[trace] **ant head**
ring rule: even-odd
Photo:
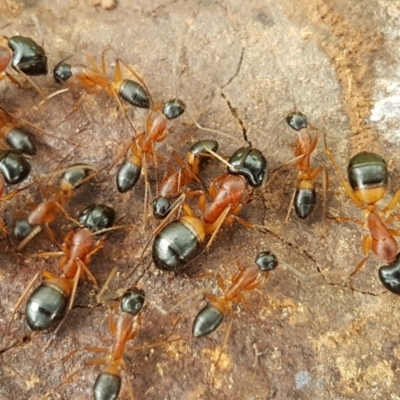
[[[101,230],[109,228],[113,226],[115,218],[115,211],[113,208],[103,204],[92,204],[87,207],[79,214],[78,219],[79,223],[95,232]]]
[[[264,272],[266,271],[270,271],[274,269],[278,266],[278,261],[275,255],[268,251],[264,252],[262,252],[258,254],[255,261],[259,268],[259,270]]]
[[[56,65],[53,72],[53,76],[56,82],[59,83],[63,84],[67,82],[69,78],[71,78],[72,74],[71,65],[66,63],[62,61]]]
[[[21,240],[25,238],[32,232],[33,228],[33,226],[29,224],[28,220],[24,219],[16,221],[13,230],[14,236],[17,240]]]
[[[170,120],[174,119],[178,117],[184,113],[186,109],[186,104],[181,100],[177,98],[175,98],[165,103],[163,107],[162,112],[165,116],[166,118]]]
[[[300,112],[296,111],[287,115],[286,120],[286,121],[291,128],[297,131],[307,128],[307,117],[303,114]]]
[[[145,299],[145,294],[143,290],[137,288],[133,288],[125,292],[121,299],[120,306],[121,311],[131,314],[133,316],[137,315],[141,310],[143,306]]]
[[[156,218],[161,220],[165,218],[167,216],[171,209],[171,203],[169,199],[163,196],[158,196],[158,197],[154,199],[152,204],[153,206],[153,213]]]
[[[240,175],[244,176],[252,187],[257,187],[262,185],[265,181],[265,179],[268,174],[268,164],[266,159],[263,155],[258,149],[252,148],[246,148],[242,147],[234,152],[234,154],[230,157],[229,162],[233,167],[233,168],[228,167],[228,172],[232,174]]]

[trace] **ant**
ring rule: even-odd
[[[159,196],[153,200],[153,213],[156,218],[163,219],[169,214],[174,207],[174,203],[170,200],[179,197],[183,188],[191,183],[192,180],[201,183],[197,176],[199,172],[200,164],[204,158],[211,156],[205,149],[206,147],[210,149],[214,152],[217,152],[219,143],[213,140],[205,139],[206,140],[201,140],[192,145],[187,153],[187,163],[185,164],[180,157],[175,154],[176,160],[180,167],[177,171],[170,164],[170,171],[164,175],[160,185]],[[187,192],[180,197],[183,200],[186,196],[199,193],[199,191],[194,191],[192,192]]]
[[[324,202],[326,199],[327,184],[328,180],[326,170],[322,164],[316,168],[311,167],[311,156],[317,146],[318,140],[318,133],[313,138],[307,128],[307,117],[300,112],[294,111],[286,116],[286,121],[291,128],[296,131],[298,135],[294,146],[295,152],[295,158],[284,165],[292,163],[298,172],[296,187],[292,197],[288,212],[286,218],[286,222],[288,221],[293,204],[297,216],[302,219],[308,218],[314,210],[316,203],[316,194],[313,182],[322,171],[323,175],[323,184]],[[310,125],[311,129],[317,129],[315,128]]]
[[[116,60],[114,79],[110,80],[107,76],[107,70],[105,60],[106,48],[102,53],[102,57],[101,61],[102,67],[102,72],[92,57],[87,54],[85,55],[91,67],[82,64],[72,65],[65,62],[65,60],[56,65],[53,75],[57,83],[76,85],[86,89],[86,93],[80,98],[72,111],[69,115],[75,112],[79,107],[87,93],[91,93],[95,94],[105,90],[109,96],[114,96],[126,116],[125,110],[121,103],[120,98],[129,104],[138,108],[151,109],[153,103],[149,92],[143,80],[128,66],[120,59]],[[162,111],[163,115],[170,119],[176,118],[184,112],[185,106],[183,102],[179,100],[172,100],[164,104]],[[125,66],[141,83],[128,79],[122,79],[121,63]],[[52,94],[49,98],[61,93],[66,90],[63,90]],[[128,117],[127,118],[133,129],[136,131]],[[151,124],[150,119],[147,124]]]
[[[47,75],[48,70],[47,63],[47,57],[43,48],[30,38],[21,36],[14,36],[10,38],[4,36],[0,38],[0,80],[7,76],[11,82],[19,85],[18,81],[6,71],[7,67],[11,63],[12,68],[18,72],[23,74],[34,88],[35,88],[43,99],[44,95],[37,85],[28,76]],[[7,41],[6,45],[2,44]]]
[[[117,399],[119,395],[122,383],[121,376],[121,370],[125,369],[125,364],[123,356],[127,342],[132,340],[139,334],[139,330],[134,324],[135,318],[142,309],[145,299],[143,290],[135,288],[127,291],[123,294],[120,303],[120,314],[116,323],[113,319],[111,312],[109,318],[109,328],[114,337],[114,344],[110,349],[98,348],[89,348],[88,350],[100,353],[110,353],[107,357],[90,361],[86,364],[107,364],[107,366],[97,377],[93,389],[94,398],[97,400],[111,399]],[[139,328],[140,326],[140,314],[139,316]]]
[[[362,152],[352,156],[347,169],[349,183],[344,179],[338,166],[335,161],[331,152],[327,145],[325,136],[325,151],[338,175],[347,194],[355,205],[362,210],[366,220],[364,221],[355,218],[343,217],[332,218],[340,222],[349,221],[368,228],[370,232],[362,240],[363,251],[366,256],[357,265],[350,277],[354,275],[363,267],[367,260],[370,249],[381,259],[390,264],[380,268],[379,277],[384,286],[393,293],[400,294],[399,263],[398,245],[394,236],[400,236],[400,231],[388,228],[387,225],[396,218],[398,214],[393,214],[385,218],[387,213],[392,211],[400,199],[400,188],[392,199],[385,207],[378,211],[376,203],[381,200],[386,192],[388,180],[388,171],[386,162],[380,155],[370,152]]]
[[[60,178],[60,188],[54,188],[49,186],[45,187],[40,187],[41,192],[45,198],[49,198],[53,195],[52,199],[45,200],[38,204],[29,204],[31,210],[26,219],[21,219],[16,222],[14,226],[14,235],[16,239],[23,239],[16,249],[21,250],[41,231],[43,225],[46,232],[53,242],[55,240],[54,235],[48,225],[56,220],[59,213],[62,213],[67,219],[71,219],[68,215],[64,208],[66,204],[70,201],[74,193],[74,189],[81,185],[99,172],[90,165],[84,164],[75,164],[65,169]],[[89,171],[94,171],[91,175]]]
[[[203,297],[210,301],[196,316],[192,328],[192,333],[195,338],[199,338],[208,335],[217,329],[227,314],[231,316],[233,314],[232,307],[233,303],[243,303],[248,307],[243,292],[252,290],[263,284],[267,279],[270,271],[274,270],[279,265],[276,256],[268,251],[258,253],[254,264],[243,268],[239,262],[236,262],[240,270],[234,274],[231,279],[231,283],[229,287],[225,287],[221,277],[218,274],[218,285],[223,292],[223,296],[217,297],[210,293],[204,293]],[[226,346],[233,320],[232,318],[222,349]],[[222,350],[216,362],[217,364],[221,356]]]
[[[122,227],[112,227],[114,219],[109,215],[115,215],[115,211],[110,207],[102,205],[91,205],[81,212],[79,219],[84,222],[96,220],[100,221],[102,227],[107,226],[103,229],[98,230],[99,226],[89,223],[80,228],[71,230],[65,237],[61,252],[40,253],[38,257],[45,257],[63,255],[58,266],[64,271],[59,278],[47,270],[42,273],[44,280],[30,295],[27,301],[25,313],[27,324],[34,331],[40,331],[50,328],[56,320],[60,320],[54,332],[54,336],[60,328],[68,313],[73,306],[79,281],[84,275],[97,287],[96,279],[88,268],[93,255],[103,247],[105,240],[95,241],[94,236]],[[20,305],[41,273],[37,273],[28,285],[26,289],[16,304],[11,321]],[[93,213],[98,213],[101,208],[103,212],[102,218],[93,218]],[[103,223],[107,220],[108,224]]]
[[[232,224],[235,219],[247,227],[253,227],[253,225],[236,216],[242,207],[252,199],[253,188],[264,185],[268,174],[268,166],[267,161],[260,151],[254,148],[239,148],[229,159],[228,173],[222,175],[216,178],[211,185],[210,190],[212,202],[204,211],[200,219],[195,217],[189,206],[185,208],[187,215],[171,222],[164,226],[155,236],[152,248],[152,255],[155,266],[160,269],[174,271],[179,271],[183,269],[199,255],[207,233],[212,235],[206,246],[205,250],[209,249],[223,223]]]

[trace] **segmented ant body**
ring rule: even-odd
[[[90,271],[88,267],[94,254],[103,247],[104,241],[95,241],[93,230],[86,227],[73,230],[67,234],[62,247],[62,252],[50,253],[41,253],[39,257],[45,257],[62,255],[59,265],[63,272],[59,277],[47,271],[43,272],[44,281],[31,293],[27,300],[25,313],[27,324],[32,330],[37,331],[51,328],[55,321],[62,319],[59,323],[55,331],[57,332],[66,316],[73,306],[79,280],[85,276],[97,286],[96,279]],[[39,275],[39,272],[32,280],[23,294],[17,303],[15,311],[25,298]],[[94,204],[83,211],[81,215],[85,215],[85,219],[93,212]],[[104,226],[104,220],[108,219],[109,207],[103,208],[105,215],[100,220]],[[110,219],[107,228],[111,228],[112,224]],[[96,233],[101,233],[105,230],[100,230]],[[99,226],[94,226],[95,230]]]
[[[154,145],[165,140],[168,134],[167,125],[167,121],[179,117],[185,111],[186,106],[180,99],[174,99],[164,104],[161,113],[158,107],[153,107],[149,113],[146,122],[145,131],[133,138],[131,145],[131,157],[119,166],[117,173],[116,180],[119,192],[124,193],[131,189],[135,186],[141,175],[143,163],[148,163],[153,159],[154,163],[157,164],[157,156]]]
[[[259,187],[265,182],[268,172],[268,166],[265,158],[259,150],[240,148],[230,157],[228,174],[224,174],[215,180],[210,188],[210,193],[212,200],[211,204],[205,209],[201,218],[198,218],[186,207],[188,215],[167,224],[157,233],[153,241],[152,252],[153,259],[157,268],[174,271],[179,271],[185,268],[187,264],[199,255],[207,234],[213,234],[205,247],[206,251],[211,245],[223,223],[232,224],[235,219],[249,227],[253,226],[236,215],[252,197],[252,191],[249,187]]]
[[[55,221],[60,212],[68,219],[70,219],[64,208],[73,196],[75,188],[81,185],[97,173],[97,170],[89,165],[83,164],[77,164],[71,166],[65,170],[60,179],[60,188],[47,187],[41,188],[42,193],[47,197],[52,197],[51,199],[32,205],[33,209],[28,215],[27,218],[16,221],[14,228],[14,235],[16,239],[23,239],[18,246],[18,250],[22,249],[44,228],[49,237],[54,241],[54,236],[48,225]],[[90,175],[90,171],[95,173]]]
[[[116,63],[114,79],[112,80],[107,77],[107,70],[103,51],[102,60],[102,72],[92,58],[86,54],[90,67],[82,64],[72,65],[62,61],[54,68],[53,76],[56,82],[63,84],[76,85],[85,89],[87,93],[94,94],[100,93],[101,91],[105,90],[109,96],[115,97],[119,103],[119,97],[133,106],[148,109],[150,106],[150,99],[146,90],[142,85],[135,81],[126,79],[122,79],[122,74],[120,65],[121,61],[117,58]],[[78,108],[84,97],[84,95],[74,108],[74,112]]]
[[[352,157],[348,166],[348,177],[349,183],[344,179],[328,147],[325,144],[327,153],[339,177],[346,192],[354,204],[363,211],[366,220],[364,221],[354,218],[333,218],[339,221],[351,221],[368,229],[370,233],[362,239],[363,251],[366,255],[356,267],[351,276],[358,272],[365,265],[370,249],[380,258],[390,264],[379,269],[379,278],[384,286],[393,293],[400,294],[400,269],[397,240],[393,236],[400,236],[400,231],[388,228],[387,225],[399,215],[392,214],[385,218],[386,214],[393,210],[400,198],[400,188],[387,206],[378,211],[377,204],[383,197],[386,192],[388,180],[388,171],[386,162],[380,155],[369,152],[361,152]]]
[[[185,164],[177,155],[176,157],[177,162],[180,167],[177,171],[170,165],[170,170],[163,178],[159,190],[159,196],[153,200],[153,213],[156,218],[163,219],[169,214],[174,205],[173,199],[175,199],[184,193],[183,190],[187,186],[194,180],[199,183],[201,183],[197,176],[198,176],[201,160],[211,155],[204,149],[206,147],[217,153],[218,147],[218,142],[206,139],[198,141],[191,147],[187,153],[187,161]],[[195,194],[201,194],[203,191],[196,191],[192,192],[186,192],[184,196]]]
[[[204,293],[204,298],[208,299],[209,303],[199,312],[195,318],[192,329],[193,336],[197,338],[205,336],[216,330],[223,320],[225,315],[232,315],[232,305],[235,303],[245,303],[245,299],[243,292],[252,290],[258,287],[265,282],[268,277],[270,271],[277,267],[278,262],[274,254],[267,252],[260,252],[257,257],[254,264],[244,268],[238,263],[239,271],[232,276],[230,286],[226,288],[222,280],[219,276],[218,282],[219,286],[223,292],[223,296],[217,297],[209,293]]]
[[[105,359],[97,359],[92,363],[99,364],[107,364],[106,368],[97,376],[93,389],[94,399],[99,400],[114,399],[118,398],[122,383],[121,376],[121,370],[125,369],[125,364],[123,358],[127,342],[132,340],[138,335],[139,330],[135,325],[135,318],[142,309],[144,302],[144,292],[139,289],[133,289],[127,291],[122,297],[120,303],[120,314],[116,323],[114,321],[110,313],[109,326],[111,332],[114,336],[114,343],[111,349],[96,348],[95,352],[110,353]]]
[[[293,164],[298,171],[296,187],[291,202],[287,216],[286,221],[289,219],[291,208],[293,204],[297,216],[303,220],[310,216],[314,209],[316,204],[316,194],[314,181],[322,171],[323,174],[324,200],[326,195],[327,177],[324,167],[321,165],[316,168],[311,167],[311,157],[318,143],[318,134],[312,137],[308,129],[307,119],[305,115],[300,112],[296,111],[287,115],[286,121],[291,128],[297,132],[297,139],[294,146],[295,150],[295,158]],[[292,163],[293,161],[288,162]]]

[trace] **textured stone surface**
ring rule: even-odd
[[[156,223],[150,217],[145,227],[143,220],[144,181],[139,182],[135,190],[121,196],[115,189],[115,169],[107,167],[128,145],[133,132],[113,99],[105,94],[87,96],[81,108],[64,121],[82,92],[78,89],[55,97],[37,109],[39,95],[27,85],[21,90],[6,79],[0,82],[1,105],[69,142],[37,134],[38,154],[32,161],[37,177],[52,172],[67,155],[72,162],[87,162],[106,170],[79,190],[67,208],[72,216],[92,202],[104,202],[116,208],[119,223],[135,223],[135,231],[114,232],[89,266],[102,285],[113,267],[119,268],[110,290],[126,287],[138,281],[150,300],[167,310],[192,292],[203,290],[218,293],[215,277],[201,279],[194,276],[212,271],[228,280],[236,270],[236,259],[248,266],[261,250],[269,249],[305,274],[318,274],[308,281],[300,281],[283,267],[276,269],[264,286],[246,296],[250,313],[244,305],[234,306],[234,319],[228,343],[218,365],[214,367],[229,326],[229,318],[209,337],[197,340],[191,339],[191,324],[199,303],[184,316],[173,332],[183,339],[160,347],[128,352],[125,373],[138,399],[395,399],[399,390],[398,374],[400,351],[396,333],[400,326],[393,313],[399,305],[398,298],[386,292],[378,280],[377,268],[384,263],[373,254],[349,287],[348,277],[362,257],[361,241],[366,232],[358,225],[325,220],[321,201],[308,221],[299,221],[293,213],[288,223],[284,223],[297,172],[292,168],[283,169],[265,192],[244,208],[240,215],[252,223],[265,223],[271,234],[254,233],[238,224],[222,230],[209,252],[201,256],[191,268],[191,278],[147,269],[149,258],[138,266],[139,257]],[[191,114],[206,126],[232,134],[243,145],[241,120],[253,145],[263,151],[273,169],[292,158],[295,134],[281,121],[294,107],[291,91],[293,87],[297,108],[306,114],[313,125],[327,132],[328,142],[344,174],[350,156],[364,149],[383,154],[392,173],[385,205],[399,186],[398,160],[399,102],[399,4],[382,0],[368,2],[315,0],[302,3],[250,1],[118,1],[115,10],[105,10],[101,6],[109,2],[62,1],[14,2],[11,15],[1,3],[0,23],[2,34],[30,36],[45,46],[51,71],[60,60],[72,54],[70,62],[86,62],[83,50],[99,62],[103,50],[108,47],[106,60],[110,77],[117,57],[129,64],[143,77],[157,104],[177,95],[186,101]],[[85,367],[85,361],[97,356],[83,352],[61,361],[69,352],[89,346],[108,347],[113,341],[106,322],[110,303],[94,306],[96,290],[84,281],[80,286],[75,306],[50,348],[44,350],[50,335],[31,335],[20,312],[13,324],[9,336],[4,338],[13,307],[35,273],[42,270],[57,272],[57,258],[45,259],[35,257],[38,251],[58,251],[45,235],[40,235],[17,257],[2,238],[0,321],[1,330],[0,399],[82,399],[91,398],[92,387],[101,366]],[[142,313],[142,333],[131,345],[156,342],[168,335],[176,318],[190,303],[190,299],[166,316],[149,303]],[[321,139],[313,160],[328,167],[330,186],[326,208],[330,214],[362,218],[361,212],[349,201],[324,153]],[[213,136],[194,127],[187,116],[170,123],[170,136],[157,149],[167,159],[174,149],[181,154],[196,139]],[[15,214],[28,202],[40,200],[37,184],[1,206],[3,218],[9,227]],[[214,161],[206,166],[202,178],[207,185],[225,169]],[[47,95],[59,89],[50,76],[33,78]],[[53,229],[60,244],[72,225],[60,218]],[[222,153],[231,154],[239,144],[223,136],[218,137]],[[143,129],[146,112],[127,110],[138,131]],[[83,367],[74,378],[59,387],[64,378]],[[318,200],[322,199],[322,179],[317,180]],[[156,175],[150,170],[150,182],[154,190]],[[161,165],[158,177],[167,169],[165,163]],[[127,388],[120,398],[129,398]]]

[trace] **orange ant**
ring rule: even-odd
[[[195,338],[206,336],[216,330],[221,323],[227,313],[230,317],[233,313],[232,308],[233,303],[244,303],[248,308],[243,292],[252,290],[263,284],[267,279],[270,271],[275,269],[279,264],[275,255],[267,251],[259,253],[255,260],[255,264],[243,268],[239,262],[237,262],[239,269],[231,278],[231,283],[229,287],[225,287],[221,277],[218,274],[218,285],[223,292],[223,296],[217,297],[209,292],[202,295],[210,302],[196,315],[192,329],[192,333]],[[227,343],[233,320],[232,319],[220,354],[216,363],[217,364]]]
[[[199,183],[201,183],[197,176],[198,176],[200,164],[203,158],[211,156],[205,149],[206,147],[210,149],[214,152],[217,152],[219,143],[213,140],[206,139],[198,141],[193,145],[191,147],[187,153],[187,161],[185,164],[177,154],[174,154],[176,161],[180,167],[177,171],[170,164],[170,169],[168,173],[165,174],[161,182],[159,192],[159,196],[153,200],[153,213],[156,218],[163,219],[167,216],[174,207],[174,203],[170,200],[179,197],[175,203],[181,203],[184,199],[186,197],[191,195],[202,194],[203,190],[187,192],[181,195],[183,188],[188,185],[194,180]],[[205,205],[202,203],[201,207]]]
[[[393,293],[400,294],[399,256],[398,251],[398,244],[394,236],[400,236],[400,231],[388,228],[387,224],[399,216],[393,213],[383,220],[387,213],[392,211],[399,201],[400,197],[400,188],[390,202],[381,210],[377,211],[377,202],[381,200],[386,192],[388,180],[388,171],[386,162],[380,155],[369,152],[361,152],[352,157],[347,168],[349,183],[344,179],[338,166],[335,161],[331,152],[327,145],[325,136],[325,143],[326,153],[338,175],[347,194],[355,205],[363,211],[366,221],[345,217],[339,217],[333,218],[339,222],[350,221],[368,228],[370,233],[363,238],[362,247],[365,257],[359,262],[350,276],[354,275],[363,267],[367,260],[370,249],[381,259],[390,264],[379,269],[379,278],[384,286]]]
[[[322,171],[323,175],[323,185],[324,201],[326,200],[326,196],[328,177],[325,169],[322,164],[316,168],[311,167],[311,156],[317,145],[318,141],[317,133],[313,138],[307,129],[307,119],[305,115],[300,112],[296,111],[287,115],[286,120],[289,126],[293,129],[298,132],[298,136],[294,146],[295,150],[295,158],[284,165],[293,163],[298,172],[296,188],[293,194],[286,218],[286,222],[288,221],[293,204],[297,216],[303,220],[310,216],[316,204],[316,194],[313,182]]]
[[[54,235],[48,225],[56,220],[59,213],[62,213],[67,219],[71,219],[68,215],[64,208],[72,198],[74,193],[74,189],[93,177],[99,172],[93,167],[86,164],[75,164],[64,170],[60,180],[60,188],[55,188],[48,186],[39,188],[45,198],[54,197],[51,199],[45,200],[38,204],[29,204],[31,210],[26,219],[21,219],[16,222],[14,228],[14,235],[16,239],[23,239],[16,249],[21,250],[44,228],[49,237],[54,241]],[[94,171],[91,175],[89,171]]]
[[[31,294],[27,301],[25,314],[28,325],[32,330],[37,331],[50,328],[55,321],[61,319],[54,333],[54,337],[64,321],[68,313],[73,306],[79,281],[85,274],[93,284],[97,286],[97,281],[88,268],[93,255],[103,247],[104,240],[95,242],[94,235],[122,228],[127,226],[112,227],[114,220],[115,211],[109,207],[102,205],[96,207],[92,205],[83,211],[80,219],[85,225],[68,233],[63,244],[61,252],[39,253],[40,257],[58,256],[63,255],[58,266],[64,271],[59,278],[47,270],[42,273],[44,280]],[[16,304],[11,321],[20,305],[40,274],[38,272],[28,285],[26,289]],[[98,213],[100,209],[103,217],[97,219],[100,226],[85,223],[94,220],[88,214]],[[96,228],[105,226],[104,221],[108,221],[105,229],[96,230]]]
[[[126,114],[125,109],[120,101],[120,97],[129,104],[139,108],[150,109],[152,101],[146,86],[138,75],[120,59],[116,60],[114,79],[112,80],[107,77],[107,69],[105,61],[105,53],[107,49],[102,52],[101,66],[102,72],[92,57],[87,54],[85,55],[91,67],[82,64],[72,65],[65,62],[65,60],[56,65],[53,74],[56,82],[60,83],[80,86],[86,90],[85,94],[80,98],[72,111],[66,118],[77,110],[88,93],[95,94],[99,93],[104,89],[109,96],[114,97],[123,111],[134,131],[137,132]],[[139,80],[142,84],[129,79],[122,79],[121,63]],[[61,90],[49,96],[48,99],[66,90]],[[166,106],[168,109],[168,102]]]
[[[248,227],[255,227],[235,215],[252,199],[252,191],[249,187],[257,187],[265,184],[268,171],[267,161],[259,150],[252,148],[240,148],[233,154],[229,160],[228,172],[215,179],[210,188],[212,202],[204,211],[200,219],[194,216],[189,207],[185,208],[187,215],[164,226],[155,236],[152,249],[153,260],[157,268],[167,270],[178,271],[183,269],[200,254],[202,244],[205,240],[206,234],[213,234],[207,244],[206,249],[209,249],[223,223],[232,224],[235,219]]]

